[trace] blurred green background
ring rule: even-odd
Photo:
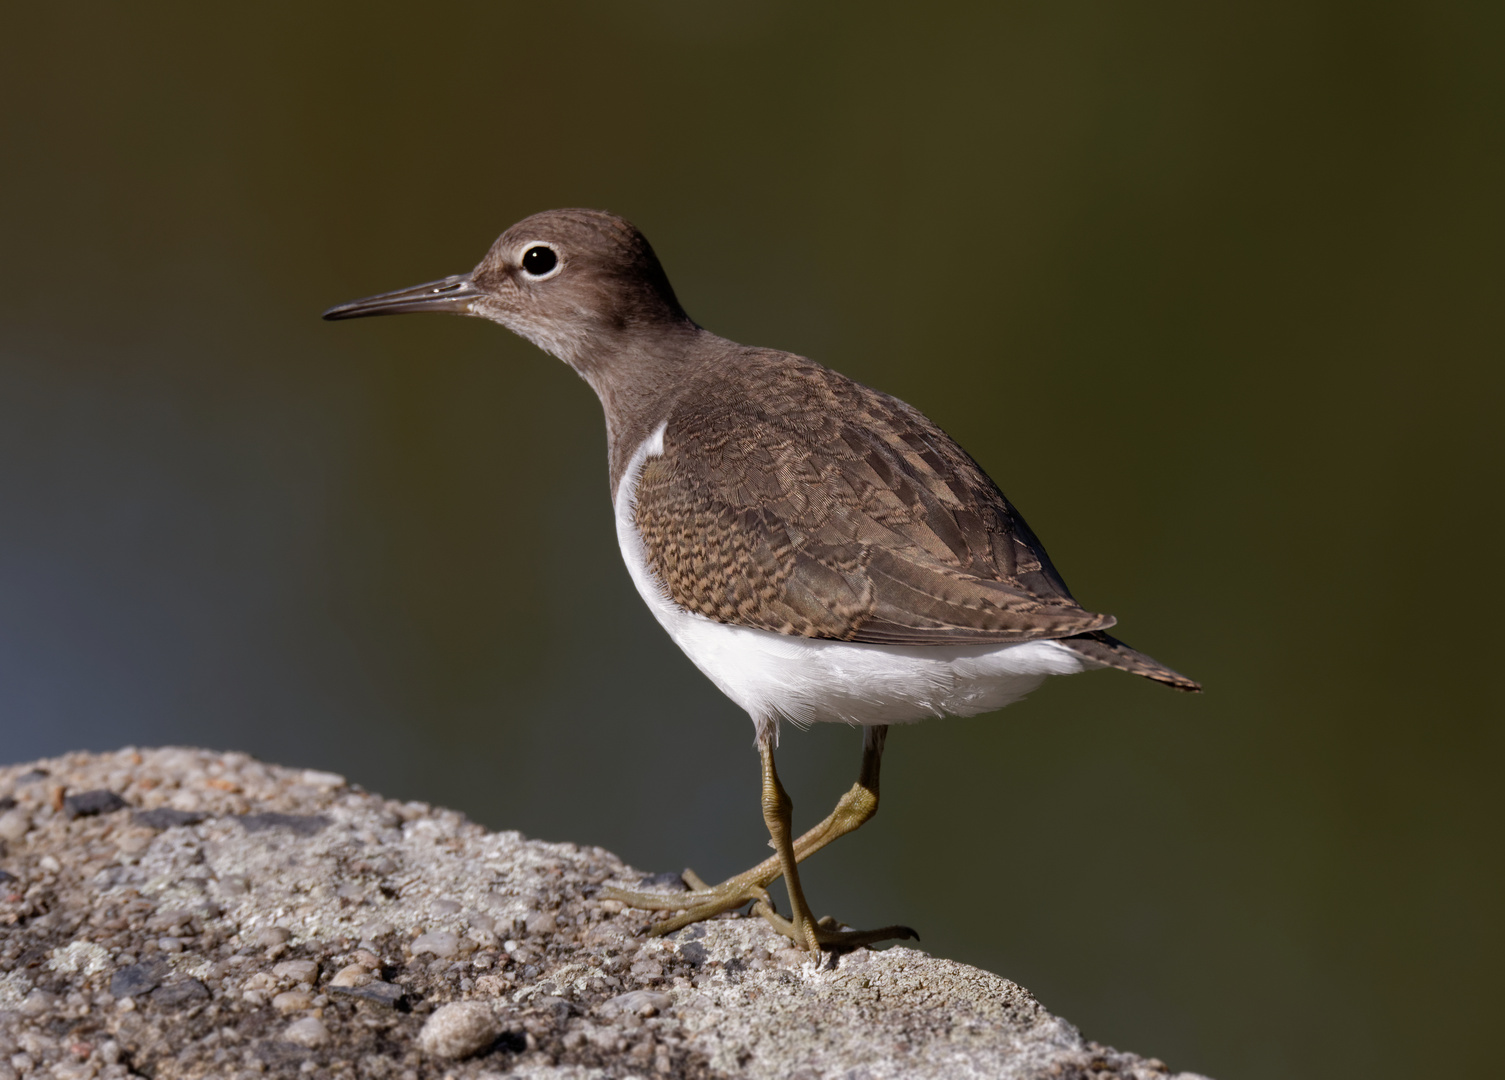
[[[725,337],[804,353],[920,406],[970,450],[1021,507],[1084,604],[1118,615],[1125,639],[1207,684],[1199,699],[1109,672],[1054,683],[1003,714],[894,730],[878,820],[809,864],[812,902],[852,923],[911,922],[931,950],[1009,975],[1095,1038],[1222,1078],[1452,1075],[1493,1066],[1501,1000],[1500,645],[1502,169],[1502,8],[1481,3],[1051,4],[709,6],[663,0],[642,4],[23,5],[7,12],[0,76],[0,761],[127,744],[192,743],[335,770],[388,795],[447,803],[492,826],[610,847],[639,866],[725,876],[765,854],[750,723],[681,657],[633,593],[613,539],[599,405],[567,368],[480,319],[318,320],[328,304],[469,269],[510,222],[549,206],[604,206],[634,219],[653,240],[690,314]],[[859,736],[834,728],[786,734],[780,758],[801,824],[813,821],[854,778]]]

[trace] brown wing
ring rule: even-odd
[[[651,567],[677,604],[718,621],[815,638],[904,645],[983,643],[1062,637],[1114,625],[1113,617],[1088,612],[1075,602],[1027,525],[977,464],[917,410],[810,362],[783,354],[749,353],[685,396],[666,426],[663,455],[647,459],[636,488],[635,517]]]

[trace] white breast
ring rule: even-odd
[[[1002,708],[1036,688],[1047,675],[1073,674],[1096,665],[1049,639],[1004,645],[906,647],[810,639],[721,623],[679,607],[650,571],[634,515],[634,497],[644,463],[650,456],[662,456],[665,424],[661,424],[635,451],[620,482],[615,501],[616,528],[625,563],[639,593],[674,641],[715,685],[750,714],[761,734],[784,718],[802,725],[829,720],[868,725],[900,723],[947,715],[966,716]]]

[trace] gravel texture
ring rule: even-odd
[[[1009,980],[906,947],[856,951],[815,964],[756,919],[730,915],[660,940],[643,935],[651,916],[594,897],[603,882],[636,886],[645,877],[600,848],[529,841],[514,832],[491,833],[452,810],[382,799],[330,773],[270,766],[242,754],[170,748],[65,757],[0,769],[0,1078],[356,1077],[421,1078],[769,1077],[780,1080],[1023,1077],[1161,1080],[1172,1075],[1163,1063],[1093,1044]]]

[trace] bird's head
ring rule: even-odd
[[[549,210],[524,219],[505,231],[474,270],[400,290],[356,300],[327,309],[323,317],[330,320],[413,312],[447,312],[485,317],[503,325],[580,370],[590,367],[597,355],[621,347],[632,335],[692,327],[649,243],[631,222],[599,210]]]

